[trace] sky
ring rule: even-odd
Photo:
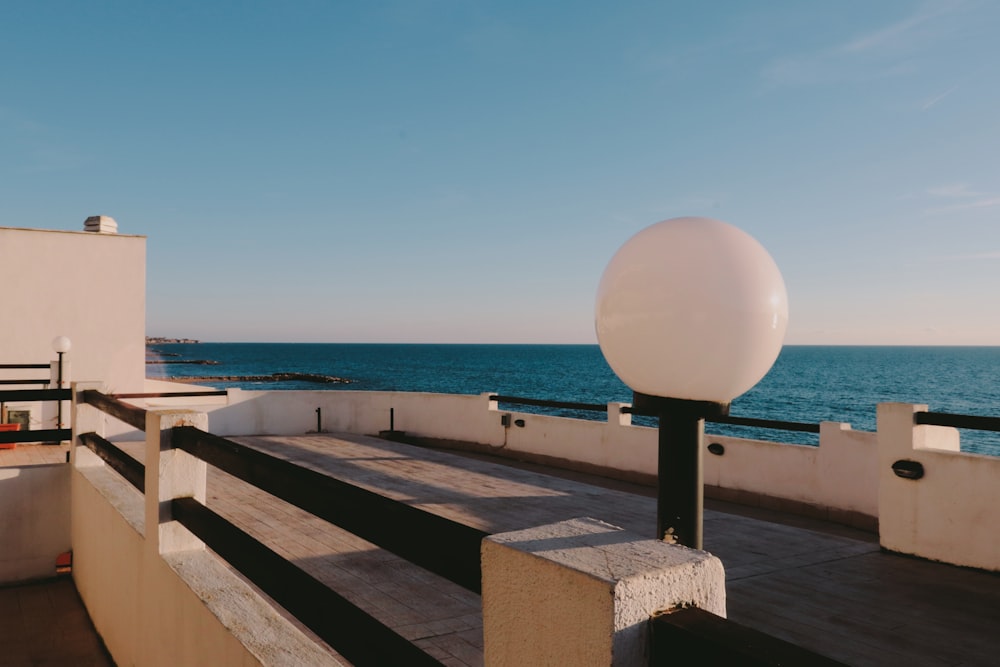
[[[0,226],[81,230],[88,215],[111,215],[122,233],[147,236],[147,334],[217,341],[514,343],[594,343],[594,297],[602,272],[615,251],[637,231],[660,220],[689,215],[722,219],[748,232],[766,247],[783,273],[789,299],[788,344],[1000,344],[1000,3],[989,0],[885,0],[717,2],[568,2],[439,0],[172,2],[1,0],[0,19]]]

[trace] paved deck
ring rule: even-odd
[[[852,665],[994,665],[1000,657],[1000,576],[882,553],[873,537],[850,529],[718,503],[710,503],[705,526],[705,548],[721,558],[727,571],[728,617]],[[650,490],[567,473],[551,476],[535,465],[514,467],[479,457],[462,456],[365,437],[324,435],[290,437],[246,437],[233,439],[492,533],[516,529],[582,516],[593,516],[641,534],[650,534],[655,524],[655,503]],[[480,598],[210,467],[208,487],[209,505],[449,665],[482,664]],[[129,449],[141,459],[140,444]]]
[[[729,618],[854,665],[992,665],[1000,658],[1000,576],[881,553],[874,538],[816,531],[721,511],[706,511],[705,548],[721,558],[726,568]],[[491,532],[513,530],[581,516],[592,516],[645,535],[655,529],[655,501],[649,496],[486,461],[363,436],[237,437],[241,442],[356,483],[399,500]],[[215,470],[209,476],[209,504],[449,665],[476,665],[482,662],[480,598]]]

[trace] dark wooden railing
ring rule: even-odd
[[[343,481],[190,426],[173,428],[173,445],[226,472],[443,577],[478,594],[481,585],[480,546],[487,533],[386,497]]]
[[[413,507],[340,480],[190,426],[174,427],[171,444],[214,466],[432,572],[478,593],[481,586],[480,543],[487,533]],[[173,518],[351,662],[361,665],[440,665],[440,662],[354,604],[193,498],[182,498],[171,501]],[[94,451],[136,488],[144,492],[144,466],[108,441],[93,433],[80,434],[81,442]],[[92,389],[82,392],[83,401],[144,431],[146,410],[121,402],[124,395],[112,397]]]
[[[787,666],[808,667],[844,667],[844,664],[793,644],[739,624],[699,608],[691,607],[654,615],[649,622],[651,647],[649,664],[653,667],[680,665],[738,665],[742,667],[770,667]]]
[[[119,399],[105,394],[99,391],[91,389],[82,391],[83,401],[97,408],[115,418],[141,431],[146,431],[146,410],[126,403]]]
[[[352,663],[359,665],[441,665],[441,663],[309,574],[192,498],[182,498],[172,501],[172,515],[221,557]]]
[[[224,390],[203,390],[197,391],[193,390],[191,391],[153,392],[125,393],[116,393],[110,394],[113,398],[122,399],[133,399],[148,398],[181,397],[218,396],[224,396],[228,395],[228,391]]]
[[[94,433],[84,433],[79,436],[82,443],[97,454],[97,455],[131,484],[141,493],[145,493],[145,466],[109,441]]]
[[[46,385],[52,383],[51,378],[32,378],[30,379],[4,379],[0,380],[0,385]],[[50,364],[0,364],[0,370],[21,370],[50,369]]]
[[[927,425],[947,426],[957,428],[1000,432],[1000,417],[991,417],[931,412],[915,412],[914,417],[914,424]]]
[[[780,430],[814,433],[820,433],[820,427],[818,423],[806,423],[734,416],[707,417],[706,422]],[[581,411],[607,412],[607,404],[596,404],[569,402],[499,395],[491,395],[489,399],[495,401],[512,405],[519,405]],[[657,413],[646,410],[641,410],[631,406],[624,406],[620,409],[622,414],[632,414],[642,416],[655,417]]]
[[[514,405],[521,405],[539,407],[584,411],[607,412],[607,405],[558,401],[542,399],[537,399],[499,395],[490,395],[489,400]]]
[[[43,442],[59,442],[70,439],[72,435],[71,429],[47,429],[8,431],[0,432],[0,444]],[[0,390],[0,404],[8,402],[32,402],[63,401],[71,399],[71,389],[23,389],[21,390]],[[48,384],[50,380],[39,381],[31,380],[14,380],[0,382],[0,384]],[[17,365],[8,364],[0,366],[0,368],[47,368],[50,366],[41,364]]]

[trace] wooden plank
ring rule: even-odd
[[[841,667],[845,664],[698,608],[691,607],[654,615],[650,622],[651,648],[650,665],[654,667],[683,664],[707,664],[724,665],[737,664],[747,667],[776,667],[780,665],[795,665],[805,667]]]
[[[145,491],[145,466],[133,458],[109,441],[92,432],[79,435],[81,442],[94,452],[111,467],[143,494]]]
[[[438,666],[442,664],[313,577],[192,498],[179,498],[172,502],[173,517],[206,543],[209,547],[334,648],[339,653],[356,665],[389,665]]]
[[[173,441],[175,446],[233,475],[411,561],[475,592],[481,589],[480,546],[487,533],[401,503],[348,483],[189,426],[173,429]]]
[[[49,443],[58,443],[65,440],[69,440],[72,436],[72,431],[69,429],[38,429],[40,430],[12,431],[4,431],[0,432],[0,444],[19,443],[36,443],[40,442]]]
[[[139,430],[144,432],[146,427],[146,410],[130,405],[96,390],[85,390],[82,394],[83,401]]]
[[[46,401],[70,400],[71,396],[71,389],[26,389],[24,390],[0,390],[0,402],[23,402]]]

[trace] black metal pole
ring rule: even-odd
[[[698,549],[703,547],[703,475],[701,446],[705,421],[689,411],[664,411],[659,417],[658,458],[657,535],[659,539]]]
[[[315,411],[317,416],[317,433],[322,432],[322,417],[321,408],[317,407]]]
[[[725,403],[657,397],[634,392],[633,412],[659,416],[658,449],[657,538],[701,550],[703,542],[703,490],[702,447],[705,418],[728,415],[730,405]]]
[[[57,389],[63,389],[63,352],[58,352]],[[62,414],[62,400],[57,401],[57,429],[63,429]]]

